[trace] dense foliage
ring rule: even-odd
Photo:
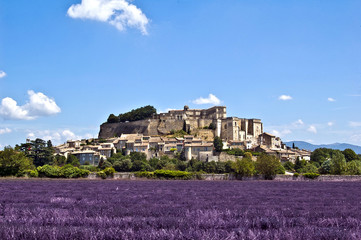
[[[2,180],[0,184],[0,212],[1,216],[0,239],[145,239],[149,240],[162,239],[289,239],[297,240],[306,239],[361,239],[361,207],[359,203],[361,196],[359,183],[351,182],[250,182],[226,181],[81,181],[77,180],[61,181],[40,181]]]
[[[62,167],[56,166],[46,165],[37,167],[38,176],[40,177],[57,178],[83,178],[88,176],[90,172],[89,170],[81,169],[80,169],[69,164],[67,164]]]
[[[35,168],[34,167],[32,161],[21,152],[19,152],[10,147],[5,147],[4,151],[0,151],[0,176],[22,176],[24,175],[26,170],[30,170]]]
[[[214,140],[213,142],[215,151],[217,152],[221,152],[223,148],[223,143],[221,138],[217,136],[213,138],[215,139]]]
[[[15,149],[22,152],[28,157],[33,160],[34,165],[37,166],[41,166],[47,164],[52,164],[54,159],[54,152],[51,141],[47,141],[47,142],[41,139],[37,138],[38,139],[32,140],[30,142],[19,144],[21,145],[16,145]]]
[[[115,114],[110,114],[107,120],[108,123],[114,123],[121,122],[142,120],[150,118],[155,114],[156,114],[156,110],[153,106],[147,105],[149,106],[142,107],[135,109],[134,109],[129,112],[124,113],[117,116],[113,115]]]
[[[261,154],[260,157],[259,155],[255,164],[257,172],[261,175],[266,179],[273,179],[278,172],[281,164],[279,159],[276,157],[272,155]]]

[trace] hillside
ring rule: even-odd
[[[285,142],[286,145],[290,147],[292,147],[293,142],[297,148],[310,150],[312,151],[318,148],[326,148],[342,150],[349,148],[353,150],[358,154],[361,154],[361,146],[354,145],[345,143],[324,144],[319,145],[315,145],[307,142],[301,141],[288,141],[290,142]]]

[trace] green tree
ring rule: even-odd
[[[119,122],[119,118],[113,114],[110,114],[107,120],[108,123],[115,123]]]
[[[328,160],[324,161],[321,165],[321,166],[318,171],[319,171],[320,174],[330,174],[331,172],[331,160]]]
[[[279,165],[281,164],[279,160],[276,156],[272,155],[271,155],[262,154],[258,156],[256,163],[256,167],[255,167],[258,173],[262,175],[265,179],[273,179],[277,173],[278,168],[279,170]]]
[[[120,122],[133,121],[142,120],[150,118],[155,114],[156,114],[156,109],[152,106],[148,105],[148,106],[143,107],[131,110],[132,111],[123,114],[119,114],[118,118]]]
[[[149,164],[150,163],[146,162],[140,160],[136,160],[132,162],[132,171],[151,171],[153,170]]]
[[[113,167],[112,163],[107,160],[104,160],[104,161],[100,168],[103,169],[108,168],[112,168]]]
[[[346,167],[346,174],[353,175],[361,175],[361,161],[358,161],[355,160],[347,162]]]
[[[72,166],[76,166],[76,167],[80,166],[80,164],[79,159],[75,156],[71,154],[69,154],[67,158],[66,163],[72,165]]]
[[[131,160],[134,161],[138,160],[142,161],[146,161],[146,155],[145,153],[137,152],[131,152],[130,155]]]
[[[25,170],[31,169],[35,169],[33,165],[32,160],[25,156],[24,152],[19,152],[10,147],[5,147],[3,151],[0,151],[0,176],[19,176],[23,175]]]
[[[342,152],[345,157],[347,163],[348,162],[355,160],[359,160],[359,157],[353,150],[348,148],[349,149],[346,149],[343,151]]]
[[[283,165],[285,169],[285,170],[293,172],[295,171],[295,166],[291,161],[287,161],[283,163]]]
[[[330,149],[324,148],[317,148],[319,149],[315,149],[311,154],[311,161],[316,162],[317,162],[322,165],[323,162],[329,159],[330,159]]]
[[[223,148],[223,143],[221,138],[217,136],[215,137],[214,138],[214,142],[213,140],[214,147],[216,152],[221,152]]]
[[[58,154],[56,155],[55,156],[53,161],[53,165],[61,166],[65,165],[67,161],[66,157]]]
[[[297,172],[302,173],[318,173],[318,168],[313,164],[309,162],[308,162]]]
[[[294,167],[294,168],[296,172],[300,172],[300,169],[304,168],[306,166],[307,162],[304,160],[300,160],[298,156],[295,162]]]
[[[216,173],[217,167],[216,162],[212,161],[211,162],[207,162],[203,163],[203,170],[208,173]]]
[[[337,175],[339,175],[344,174],[344,173],[346,169],[346,161],[344,156],[341,151],[337,151],[332,155],[331,160],[331,173]]]
[[[115,162],[114,162],[113,166],[116,171],[121,172],[127,172],[131,171],[132,165],[132,163],[130,159],[121,159],[123,160],[119,160]]]
[[[19,146],[18,145],[14,148],[24,153],[25,153],[26,156],[32,159],[35,166],[41,166],[46,164],[50,164],[52,163],[54,158],[53,153],[54,155],[54,150],[52,147],[51,141],[47,142],[39,138],[35,139],[37,140],[33,140],[27,143],[24,143]]]
[[[254,175],[255,171],[255,165],[253,161],[249,157],[245,157],[241,159],[237,159],[233,164],[233,171],[241,178],[246,177],[250,177]]]
[[[215,130],[216,130],[216,124],[212,122],[209,126],[208,129]]]

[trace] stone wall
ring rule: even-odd
[[[99,138],[111,138],[117,136],[117,137],[121,135],[122,133],[126,134],[141,133],[145,135],[149,135],[148,129],[151,122],[151,120],[142,120],[138,121],[119,123],[103,123],[100,127]]]
[[[219,160],[220,162],[235,161],[237,160],[237,157],[233,155],[230,155],[224,152],[221,152],[219,155]]]
[[[142,134],[146,136],[152,136],[164,134],[169,134],[171,130],[182,130],[184,122],[183,120],[178,120],[172,119],[168,120],[152,119],[142,120],[130,122],[116,123],[103,123],[100,127],[99,138],[109,138],[117,136],[121,136],[121,134],[131,134],[138,133]]]
[[[361,176],[355,176],[357,175],[352,176],[344,175],[341,176],[337,175],[322,175],[315,179],[309,179],[302,176],[295,177],[291,175],[277,175],[273,181],[327,181],[340,182],[345,181],[361,182]],[[240,179],[237,179],[235,175],[231,174],[201,174],[201,178],[208,181],[231,180],[254,181],[265,180],[260,176],[248,177]],[[120,180],[144,180],[144,178],[135,177],[134,173],[114,173],[114,177],[110,177],[107,179]],[[90,173],[87,179],[102,179],[96,176],[96,173]]]
[[[279,181],[333,181],[337,182],[344,181],[361,181],[361,176],[357,175],[321,175],[315,179],[312,179],[306,178],[302,176],[295,177],[291,175],[277,175],[274,180]]]

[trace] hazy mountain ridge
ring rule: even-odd
[[[292,147],[293,142],[297,148],[310,150],[312,151],[318,148],[326,148],[342,150],[349,148],[353,150],[358,154],[361,154],[361,146],[354,145],[345,143],[324,144],[316,145],[306,142],[302,141],[288,141],[290,142],[285,142],[286,145],[290,147]]]

